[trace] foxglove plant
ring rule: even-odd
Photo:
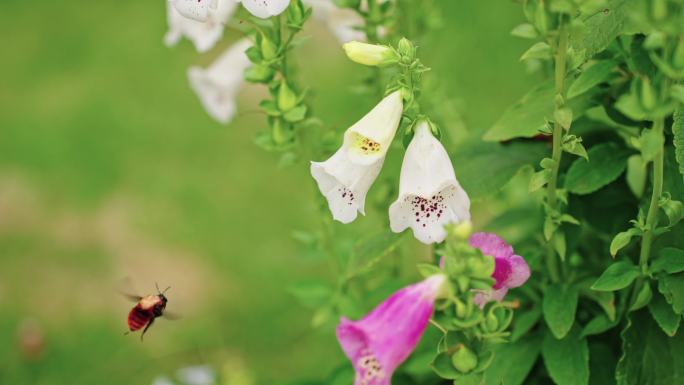
[[[427,244],[443,241],[447,234],[443,226],[450,224],[456,224],[470,219],[470,201],[467,195],[458,182],[450,159],[442,144],[433,136],[430,124],[426,121],[421,121],[416,125],[415,134],[405,153],[400,176],[399,197],[389,208],[390,228],[395,232],[401,232],[407,228],[411,228],[416,239]]]
[[[205,52],[211,49],[220,40],[223,35],[224,26],[227,22],[237,7],[237,3],[232,0],[202,0],[203,7],[199,9],[194,9],[186,3],[189,1],[174,0],[167,3],[167,12],[168,30],[163,40],[167,46],[173,46],[177,44],[183,36],[193,43],[198,52]],[[215,4],[215,7],[210,6],[209,3]],[[178,10],[183,10],[183,14]]]
[[[280,15],[289,5],[291,0],[236,0],[239,2],[253,15],[259,18],[266,19],[270,17]],[[223,0],[226,1],[234,1],[232,0]]]

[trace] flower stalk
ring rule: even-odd
[[[645,274],[648,268],[648,262],[655,229],[657,224],[659,209],[659,202],[662,195],[663,188],[664,150],[662,144],[653,161],[653,189],[646,221],[646,225],[642,240],[640,252],[639,262],[642,272]],[[664,118],[659,118],[653,122],[653,129],[659,136],[663,136],[664,122]]]

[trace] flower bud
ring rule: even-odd
[[[452,356],[452,363],[455,368],[460,372],[465,374],[471,371],[476,367],[478,363],[478,359],[476,355],[469,349],[465,345],[459,344],[456,351]]]
[[[292,134],[289,128],[289,125],[285,123],[280,119],[275,119],[272,124],[272,137],[274,142],[278,145],[283,145],[291,140]]]
[[[486,316],[484,325],[487,331],[490,332],[494,332],[498,329],[499,324],[498,320],[496,316],[493,312],[488,312],[490,313]]]
[[[260,47],[261,49],[262,57],[266,60],[271,60],[277,57],[277,47],[269,38],[264,35],[262,35]]]
[[[397,48],[398,52],[401,56],[402,60],[407,63],[411,63],[415,59],[416,49],[413,43],[409,40],[403,37],[399,42]]]
[[[453,226],[452,231],[451,233],[456,237],[461,240],[467,240],[470,236],[472,232],[472,223],[468,220],[467,220],[460,223],[455,226]]]
[[[399,58],[396,52],[391,48],[387,46],[364,43],[356,41],[344,43],[343,48],[349,59],[357,63],[370,66],[384,66],[396,63],[398,62]]]
[[[297,96],[287,84],[283,79],[279,87],[278,96],[277,103],[278,101],[278,106],[281,111],[286,112],[296,107],[297,103]]]
[[[684,37],[680,37],[680,38],[676,47],[673,54],[672,65],[677,69],[684,69]]]

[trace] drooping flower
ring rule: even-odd
[[[227,124],[234,116],[236,112],[236,96],[243,82],[243,72],[250,66],[250,62],[245,53],[252,43],[246,38],[236,43],[228,49],[214,62],[207,69],[195,66],[189,68],[188,73],[189,82],[192,88],[197,94],[202,104],[210,116],[223,124]]]
[[[209,13],[209,9],[217,9],[218,0],[168,0],[180,14],[187,18],[189,18],[203,22],[207,20]]]
[[[304,0],[305,4],[313,8],[313,16],[323,24],[327,26],[336,37],[340,43],[345,43],[351,41],[361,41],[365,39],[365,33],[356,27],[363,25],[363,20],[358,13],[351,9],[341,8],[337,7],[333,1],[327,0]]]
[[[394,371],[413,351],[426,328],[434,309],[434,301],[443,289],[446,279],[445,275],[434,275],[416,284],[401,289],[392,295],[358,322],[342,318],[336,329],[337,338],[344,352],[351,362],[356,373],[354,385],[389,385]]]
[[[278,15],[287,9],[290,3],[290,0],[237,0],[242,2],[243,6],[253,15],[260,18],[265,19],[274,16]]]
[[[497,235],[492,233],[479,232],[472,235],[469,240],[471,246],[477,248],[485,255],[493,256],[495,260],[495,269],[492,276],[496,281],[491,291],[483,292],[478,292],[473,300],[482,306],[486,303],[493,300],[497,301],[501,301],[507,293],[509,289],[521,286],[525,283],[530,276],[530,270],[528,265],[522,257],[514,254],[513,248]]]
[[[358,213],[364,214],[365,198],[370,187],[377,177],[383,165],[386,153],[396,132],[403,109],[403,102],[399,92],[394,92],[383,99],[378,105],[359,121],[346,131],[343,144],[334,155],[324,162],[311,162],[311,174],[316,181],[321,192],[326,198],[334,219],[344,223],[350,223],[357,217]]]
[[[468,196],[457,181],[451,161],[446,151],[442,145],[433,135],[427,122],[423,121],[417,124],[414,137],[408,147],[404,157],[401,172],[399,197],[390,207],[389,212],[391,229],[395,232],[400,232],[410,227],[413,231],[414,236],[420,241],[427,244],[443,241],[447,234],[443,226],[450,223],[459,223],[470,219],[470,202]]]
[[[167,16],[169,28],[164,38],[165,44],[168,46],[176,45],[180,39],[184,36],[191,41],[199,52],[205,52],[212,48],[220,39],[223,35],[224,26],[238,5],[234,0],[201,0],[207,5],[200,11],[195,11],[198,17],[185,16],[178,9],[176,5],[183,3],[179,0],[174,0],[167,3]],[[186,5],[180,7],[186,14],[191,15],[193,14],[192,8]],[[215,7],[210,6],[213,1],[217,2]],[[204,16],[204,11],[206,11],[206,17],[201,17]]]

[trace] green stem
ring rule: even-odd
[[[659,209],[659,202],[662,196],[663,184],[664,150],[661,146],[653,161],[653,189],[646,221],[646,228],[642,238],[639,262],[643,273],[646,273],[648,268],[648,262],[655,229],[657,224]],[[652,129],[661,136],[663,135],[664,123],[664,119],[660,118],[653,123]]]
[[[555,96],[562,96],[556,99],[556,109],[562,108],[564,102],[565,94],[566,57],[569,34],[565,22],[565,17],[561,16],[558,34],[559,33],[555,56]],[[559,122],[555,122],[553,130],[553,143],[552,156],[553,164],[551,172],[551,176],[547,186],[547,201],[550,214],[555,212],[558,206],[557,187],[559,168],[562,156],[562,143],[563,129]],[[547,244],[547,255],[546,262],[552,282],[558,282],[560,279],[559,269],[555,251],[550,240]]]

